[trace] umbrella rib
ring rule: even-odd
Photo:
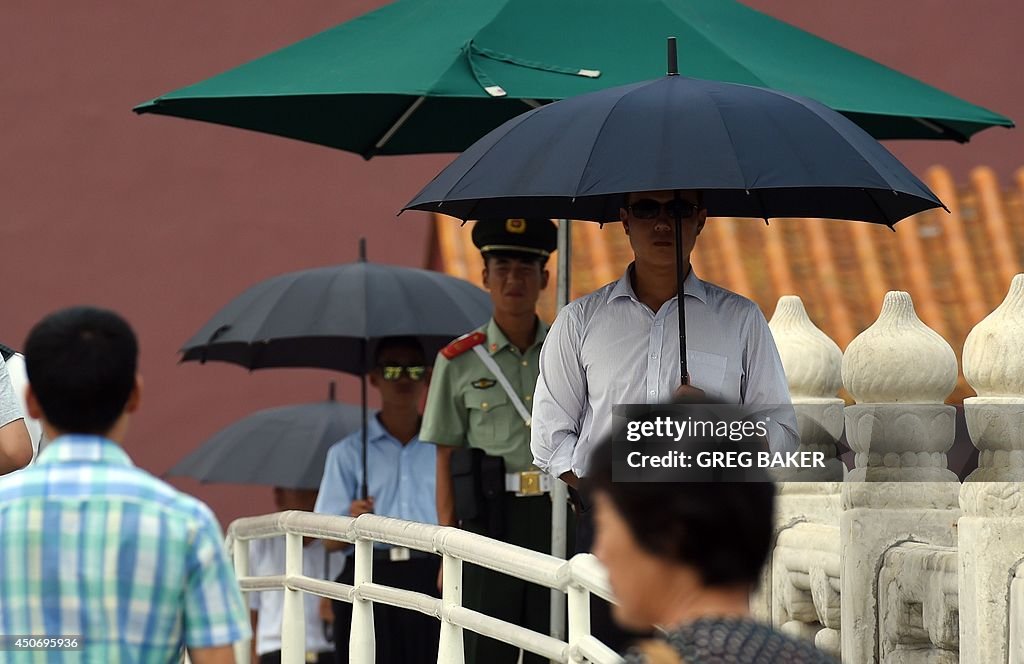
[[[365,157],[368,158],[376,155],[381,148],[398,132],[426,100],[426,96],[418,96],[409,106],[375,143],[373,147]]]

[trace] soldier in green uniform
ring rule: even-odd
[[[437,444],[437,508],[440,525],[454,525],[537,551],[550,552],[551,522],[550,477],[533,467],[530,446],[530,412],[539,369],[540,350],[548,327],[536,314],[537,300],[550,279],[545,263],[557,244],[557,228],[548,219],[504,219],[476,221],[471,237],[484,256],[483,285],[489,290],[494,306],[493,317],[485,325],[453,342],[437,356],[419,438]],[[466,607],[544,633],[548,633],[550,590],[469,564],[464,566],[463,600]],[[520,649],[465,630],[465,660],[471,664],[515,664]],[[544,662],[541,658],[526,652],[524,662]]]

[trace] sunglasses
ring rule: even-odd
[[[377,368],[381,371],[382,376],[385,381],[399,381],[403,373],[412,381],[421,381],[425,376],[428,367],[421,365],[408,366],[400,365],[382,365]]]
[[[690,218],[700,209],[698,205],[686,200],[671,200],[663,203],[653,199],[639,199],[626,207],[636,219],[655,219],[659,217],[663,210],[669,218],[674,218],[686,219]]]

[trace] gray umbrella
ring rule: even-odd
[[[215,482],[268,485],[299,489],[314,489],[320,486],[327,452],[331,445],[360,428],[362,408],[334,401],[332,384],[331,399],[325,402],[291,405],[259,411],[224,428],[168,471],[167,476],[191,477],[204,482]]]
[[[5,361],[10,357],[16,353],[16,351],[10,347],[0,343],[0,356],[2,356]]]
[[[385,337],[417,336],[429,360],[453,338],[482,325],[490,317],[492,305],[489,294],[468,282],[434,271],[371,263],[365,260],[365,243],[361,241],[359,262],[284,274],[254,285],[223,308],[184,345],[182,361],[225,361],[253,369],[277,367],[303,367],[333,369],[362,376],[363,432],[363,498],[367,489],[366,456],[366,429],[367,375],[374,342]]]

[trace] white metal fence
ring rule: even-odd
[[[350,644],[351,663],[365,664],[374,662],[373,601],[420,612],[439,619],[440,636],[438,664],[464,664],[463,629],[468,629],[562,663],[591,662],[617,664],[622,658],[590,634],[589,604],[591,592],[611,602],[611,591],[604,568],[590,554],[579,554],[568,561],[458,529],[399,520],[368,514],[355,518],[292,511],[235,520],[228,528],[228,539],[242,591],[283,590],[282,661],[287,664],[304,662],[305,646],[305,619],[301,593],[305,592],[353,604]],[[568,642],[462,607],[462,566],[465,561],[568,594]],[[377,584],[372,580],[373,542],[380,542],[441,555],[443,569],[442,598]],[[354,586],[303,575],[302,542],[303,536],[354,543]],[[284,575],[253,577],[248,575],[249,540],[280,536],[286,537],[286,561]],[[243,643],[236,647],[236,661],[247,662],[250,654]]]

